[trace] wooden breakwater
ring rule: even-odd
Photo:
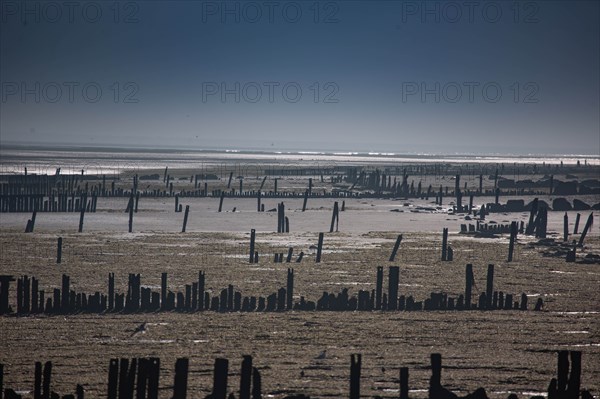
[[[133,193],[142,197],[211,197],[258,198],[260,207],[260,198],[304,198],[304,210],[308,198],[418,198],[428,200],[435,197],[435,204],[442,205],[444,197],[455,198],[453,209],[457,212],[473,212],[473,197],[486,196],[495,196],[495,202],[487,205],[487,212],[516,211],[521,211],[525,206],[517,200],[511,200],[505,205],[499,204],[499,198],[520,195],[587,195],[600,193],[600,188],[575,183],[554,181],[552,173],[555,168],[522,166],[521,172],[538,173],[544,169],[551,176],[535,182],[530,180],[515,181],[501,177],[511,171],[520,173],[516,165],[491,169],[489,165],[407,165],[374,169],[367,166],[304,167],[276,168],[265,166],[250,170],[236,170],[239,188],[232,187],[233,171],[220,170],[221,177],[211,173],[194,173],[176,177],[169,174],[167,167],[161,183],[160,175],[132,176],[89,174],[62,174],[59,167],[54,175],[18,174],[0,174],[0,212],[76,212],[80,205],[87,208],[87,204],[76,204],[84,194],[91,200],[90,213],[95,211],[98,197],[128,197]],[[288,176],[302,176],[308,180],[308,187],[282,189],[277,181]],[[254,180],[262,182],[251,189],[245,188],[244,179],[250,179],[250,174],[255,174]],[[318,190],[313,187],[313,177],[320,177],[321,186]],[[436,188],[430,183],[426,189],[425,183],[431,176],[435,176]],[[437,182],[443,183],[445,179],[454,179],[454,184],[440,184],[438,189]],[[274,185],[265,190],[266,181],[270,177]],[[463,198],[469,198],[469,205],[462,205]],[[581,171],[580,167],[565,170]],[[482,185],[485,175],[488,186]]]
[[[160,357],[111,359],[109,363],[106,397],[110,399],[158,399],[159,393],[161,364]],[[260,368],[254,365],[252,355],[243,355],[239,375],[239,390],[230,387],[228,377],[238,373],[230,372],[228,358],[216,358],[213,367],[212,389],[206,399],[234,399],[236,395],[240,399],[262,399],[263,395],[272,396],[274,392],[264,392]],[[550,380],[547,391],[547,399],[594,399],[590,392],[582,388],[582,353],[578,351],[558,351],[557,377]],[[52,399],[56,398],[71,399],[84,399],[85,392],[82,384],[77,384],[75,394],[60,395],[52,390],[52,362],[45,362],[43,366],[41,362],[35,362],[33,393],[34,399]],[[442,355],[433,352],[430,357],[431,376],[429,380],[428,395],[429,399],[454,399],[459,397],[442,385]],[[184,399],[188,397],[189,370],[189,358],[183,357],[176,360],[173,384],[166,387],[172,391],[171,399]],[[362,354],[352,354],[350,358],[349,383],[348,398],[359,399],[361,395],[361,374],[363,359]],[[408,399],[410,390],[409,367],[400,367],[398,383],[399,399]],[[13,388],[3,388],[4,365],[0,363],[0,399],[21,399],[22,395],[18,394]],[[471,399],[488,399],[486,390],[480,387],[465,397]],[[309,399],[311,392],[287,394],[286,399]],[[518,399],[517,395],[513,393],[507,396],[508,399]],[[533,396],[532,399],[543,399],[543,396]],[[312,392],[314,396],[320,392]]]
[[[266,296],[245,296],[232,285],[214,293],[206,289],[206,277],[204,272],[199,272],[197,280],[185,286],[183,291],[174,292],[169,289],[167,273],[162,273],[160,292],[142,286],[140,274],[129,274],[126,294],[116,292],[114,274],[108,274],[108,291],[89,294],[72,290],[70,276],[63,274],[61,288],[55,288],[50,292],[40,289],[39,280],[34,277],[22,276],[17,278],[7,275],[0,276],[0,314],[8,315],[97,313],[114,312],[128,313],[170,311],[191,312],[205,311],[226,312],[279,312],[295,310],[305,311],[433,311],[478,310],[482,311],[505,310],[526,310],[530,308],[527,294],[515,295],[494,289],[494,265],[488,265],[486,289],[478,295],[473,292],[475,281],[472,264],[467,264],[465,270],[465,292],[454,298],[443,292],[431,292],[428,298],[418,301],[411,295],[404,295],[399,292],[399,266],[390,266],[388,270],[388,289],[384,292],[383,281],[383,267],[377,267],[375,288],[370,290],[360,290],[354,295],[350,295],[347,287],[336,293],[323,292],[317,300],[308,300],[303,296],[294,301],[294,269],[288,267],[286,285]],[[17,285],[15,302],[9,302],[11,285],[16,279]],[[543,300],[539,298],[532,309],[543,310]]]

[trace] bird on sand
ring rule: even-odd
[[[131,337],[139,333],[144,333],[146,332],[146,328],[147,322],[144,322],[137,327],[136,328],[131,335]]]

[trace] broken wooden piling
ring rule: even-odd
[[[447,252],[448,232],[448,228],[443,228],[443,232],[442,249],[441,260],[443,261],[447,261]]]
[[[62,237],[58,237],[57,244],[57,254],[56,263],[59,264],[61,263],[62,259],[62,247],[63,239]]]
[[[584,227],[584,229],[580,237],[578,244],[579,248],[583,246],[583,243],[588,231],[591,227],[593,222],[593,211],[589,216]]]
[[[189,205],[186,205],[184,217],[182,229],[182,233],[185,233],[186,231],[187,221],[188,223],[188,218],[190,207]]]
[[[390,256],[389,261],[392,262],[395,260],[396,255],[401,243],[402,239],[402,234],[399,234],[396,240],[394,247]]]
[[[319,235],[317,249],[316,259],[316,263],[320,263],[321,259],[322,249],[323,243],[324,233],[320,232]]]

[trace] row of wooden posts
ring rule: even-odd
[[[136,174],[133,178],[133,186],[131,191],[115,187],[115,181],[113,177],[110,190],[106,188],[106,175],[101,175],[102,183],[90,187],[87,180],[96,182],[101,177],[97,175],[82,176],[75,175],[65,176],[58,173],[54,176],[42,175],[16,175],[0,176],[0,179],[9,181],[0,185],[0,212],[30,212],[35,210],[48,212],[62,212],[77,211],[75,196],[91,195],[94,212],[98,196],[105,197],[128,196],[132,193],[140,194],[144,197],[160,197],[177,195],[183,197],[258,197],[260,210],[260,196],[275,198],[297,198],[304,197],[304,210],[307,197],[326,198],[393,198],[398,196],[429,199],[433,194],[432,185],[426,191],[422,190],[421,181],[415,189],[413,180],[409,187],[406,167],[402,173],[402,183],[396,182],[396,177],[387,176],[378,169],[369,173],[362,171],[358,177],[347,175],[345,181],[354,182],[350,190],[337,190],[318,192],[313,190],[312,178],[308,179],[308,189],[304,192],[282,192],[278,190],[278,179],[274,178],[274,190],[265,192],[263,190],[267,176],[265,175],[258,190],[243,191],[243,178],[239,178],[239,191],[231,188],[233,172],[230,172],[226,190],[218,189],[209,190],[207,181],[204,185],[204,189],[199,191],[199,175],[191,175],[190,182],[194,181],[194,190],[180,190],[177,194],[173,188],[172,178],[167,172],[162,179],[169,191],[156,189],[138,191],[140,177]],[[466,182],[462,192],[459,173],[455,177],[455,190],[449,193],[449,188],[445,186],[445,194],[441,185],[436,195],[436,204],[441,205],[443,196],[453,195],[456,199],[455,211],[472,211],[474,195],[490,195],[490,190],[483,191],[483,174],[479,174],[479,188],[475,191],[468,190]],[[500,189],[497,185],[498,175],[496,170],[494,184],[495,204],[498,204]],[[470,196],[469,208],[462,206],[462,199],[465,194]],[[78,181],[85,182],[85,188],[80,188]],[[356,185],[366,190],[353,191]],[[552,178],[549,191],[552,192]],[[324,181],[322,174],[320,181]]]
[[[116,293],[113,272],[108,275],[108,294],[97,291],[93,294],[85,294],[71,289],[69,275],[62,274],[62,288],[54,288],[51,296],[45,297],[45,291],[39,289],[39,280],[25,275],[17,278],[16,305],[16,315],[23,315],[40,313],[59,314],[118,312],[133,313],[137,312],[178,311],[189,312],[210,310],[221,312],[285,311],[296,310],[338,311],[405,310],[409,311],[428,310],[528,310],[528,296],[523,293],[518,301],[510,294],[494,290],[494,265],[488,265],[486,291],[480,294],[477,302],[472,302],[474,282],[473,267],[468,263],[465,273],[465,292],[456,298],[440,293],[433,292],[423,301],[417,301],[411,296],[399,295],[399,282],[400,270],[398,266],[389,267],[387,294],[383,290],[383,267],[377,267],[375,290],[359,290],[357,294],[350,296],[347,287],[337,294],[326,292],[315,302],[306,300],[302,295],[298,301],[294,301],[294,268],[288,268],[286,286],[265,297],[244,296],[230,284],[217,295],[212,295],[206,288],[204,272],[199,272],[198,280],[190,284],[186,284],[183,293],[168,290],[167,273],[162,273],[160,293],[141,286],[141,274],[129,274],[127,293]],[[9,302],[10,285],[16,279],[10,275],[0,275],[0,314],[14,314]],[[535,306],[535,310],[542,310],[543,302],[540,297]]]
[[[106,398],[111,399],[158,399],[159,395],[161,361],[156,357],[148,358],[114,358],[109,361],[107,391]],[[594,399],[589,391],[581,389],[582,351],[558,351],[557,377],[551,379],[547,389],[547,399]],[[41,362],[35,362],[33,394],[34,399],[84,399],[85,394],[83,385],[77,384],[75,394],[60,395],[52,390],[52,362],[47,361],[43,366]],[[260,369],[254,365],[252,356],[243,354],[239,376],[239,389],[237,393],[239,399],[263,399],[263,383]],[[235,399],[235,394],[229,385],[229,360],[225,358],[216,358],[214,363],[212,389],[207,398],[214,399]],[[449,399],[458,397],[442,385],[442,355],[434,352],[430,357],[431,376],[429,381],[428,394],[429,399]],[[184,399],[188,397],[189,368],[189,357],[176,359],[171,399]],[[349,387],[348,399],[361,399],[361,389],[362,354],[352,354],[350,358]],[[399,399],[408,399],[410,388],[408,367],[399,367]],[[11,388],[3,388],[4,365],[0,363],[0,399],[22,399],[21,395]],[[488,399],[485,389],[480,387],[466,397],[474,399]],[[310,399],[308,395],[303,393],[289,394],[285,399]],[[517,394],[511,393],[507,399],[518,399]],[[535,396],[531,399],[540,399],[544,396]]]
[[[74,193],[69,195],[64,195],[60,194],[47,196],[41,195],[0,195],[0,212],[79,212],[83,207],[89,212],[96,212],[98,195],[92,192],[88,201],[88,194],[84,193],[77,196]]]

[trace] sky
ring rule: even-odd
[[[206,149],[251,149],[466,154],[600,154],[600,2],[594,1],[326,1],[115,1],[103,0],[84,2],[0,0],[0,145],[18,144]]]

